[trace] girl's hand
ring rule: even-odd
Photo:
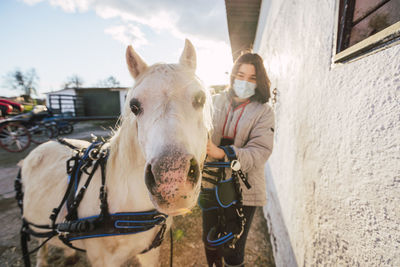
[[[223,159],[225,157],[225,153],[224,150],[218,147],[210,140],[209,139],[207,146],[207,154],[211,157],[217,159]]]

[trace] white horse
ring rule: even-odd
[[[182,214],[188,211],[195,205],[200,189],[200,172],[206,153],[207,134],[211,127],[210,96],[195,75],[196,57],[193,45],[187,39],[179,64],[156,64],[149,67],[129,45],[127,49],[126,58],[129,70],[136,82],[133,88],[128,92],[124,109],[121,119],[121,125],[109,142],[110,155],[107,161],[106,184],[110,213],[144,211],[154,209],[172,216]],[[24,196],[23,202],[24,218],[35,224],[50,224],[49,214],[60,202],[67,187],[66,161],[72,156],[72,149],[53,141],[38,146],[22,162],[22,177]],[[144,254],[138,254],[148,247],[160,229],[158,225],[150,230],[138,234],[92,238],[73,241],[74,246],[85,249],[90,263],[94,266],[119,266],[136,254],[143,266],[155,266],[158,262],[158,249],[153,249]],[[99,214],[99,188],[101,184],[100,169],[95,174],[78,209],[78,214],[80,218]],[[42,248],[37,255],[37,266],[46,265],[47,249]],[[86,147],[90,144],[85,141],[66,140],[75,146]],[[56,236],[48,243],[58,246],[64,246]],[[58,216],[57,222],[62,222],[66,213],[65,207]],[[187,173],[195,168],[195,174]],[[79,186],[86,180],[83,176]],[[37,232],[41,230],[33,227]]]

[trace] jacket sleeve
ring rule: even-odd
[[[249,138],[247,142],[243,147],[239,148],[235,146],[232,146],[234,150],[241,165],[242,172],[247,172],[256,166],[264,165],[267,160],[271,154],[273,148],[274,126],[274,114],[272,109],[267,105],[264,110],[264,111],[255,123],[249,134]]]

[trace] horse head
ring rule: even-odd
[[[124,117],[135,123],[137,128],[137,138],[140,149],[146,161],[144,175],[145,182],[152,202],[159,211],[172,215],[185,213],[195,205],[200,189],[201,166],[204,161],[206,154],[207,135],[211,127],[210,102],[209,94],[195,74],[196,66],[196,52],[190,41],[186,40],[185,47],[178,64],[156,64],[150,67],[144,62],[131,46],[127,47],[126,56],[128,68],[135,81],[135,85],[128,93],[125,106]]]

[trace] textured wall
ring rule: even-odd
[[[336,0],[303,0],[275,1],[267,4],[264,0],[255,48],[263,57],[274,88],[278,89],[277,104],[275,108],[276,116],[275,146],[267,168],[268,190],[270,202],[265,209],[271,228],[277,266],[400,266],[400,45],[396,45],[346,64],[333,64],[336,16]]]

